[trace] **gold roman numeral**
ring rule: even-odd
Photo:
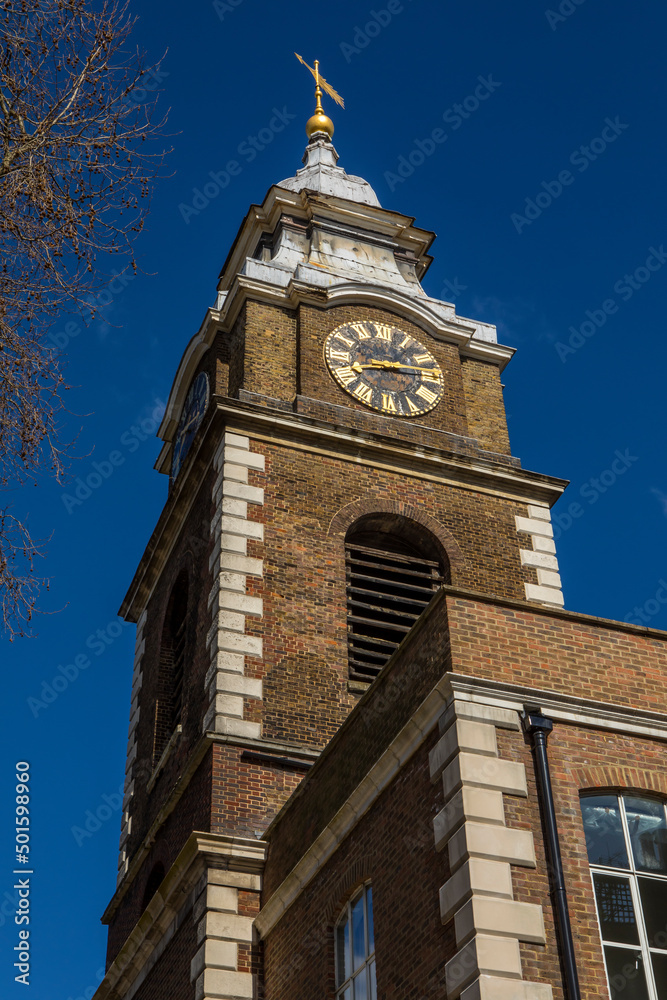
[[[413,403],[409,396],[405,396],[404,399],[407,404],[409,409],[412,414],[416,414],[420,412],[420,408]]]
[[[345,351],[339,351],[332,350],[330,353],[330,358],[335,361],[348,362],[350,361],[350,353]]]
[[[359,376],[348,366],[343,366],[336,369],[334,372],[337,378],[346,386],[350,385],[353,381],[357,380]]]
[[[383,339],[390,342],[392,341],[393,327],[383,324],[376,324],[377,335],[379,339]]]
[[[354,341],[344,336],[340,333],[335,334],[335,339],[343,341],[348,347],[352,347],[354,345]]]
[[[411,336],[407,334],[398,346],[400,348],[405,348],[412,340]]]
[[[426,353],[415,356],[414,360],[420,364],[423,364],[429,360],[430,360],[430,354]]]
[[[372,336],[361,323],[354,323],[349,325],[358,335],[359,339],[362,340],[368,339]]]
[[[353,390],[353,394],[357,396],[361,400],[366,403],[371,403],[372,399],[373,392],[372,387],[362,384]]]
[[[390,394],[382,393],[382,409],[387,412],[396,413],[397,409],[393,398]]]
[[[423,399],[429,404],[433,403],[437,398],[437,394],[426,388],[422,383],[417,390],[415,390],[417,396],[421,397]]]

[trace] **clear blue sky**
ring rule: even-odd
[[[439,234],[425,286],[429,294],[455,300],[459,314],[498,323],[500,340],[519,349],[504,375],[512,449],[529,469],[572,480],[556,511],[564,526],[572,503],[578,515],[557,541],[567,608],[620,620],[639,612],[655,627],[667,629],[667,608],[656,597],[666,576],[667,474],[665,459],[665,305],[667,301],[664,44],[667,12],[659,3],[586,0],[550,8],[534,2],[407,0],[364,4],[343,0],[329,6],[252,0],[187,5],[135,0],[136,42],[163,61],[162,106],[170,109],[170,176],[159,184],[139,250],[144,273],[116,292],[106,317],[71,338],[67,347],[71,390],[64,437],[81,431],[74,477],[88,474],[116,450],[124,460],[80,506],[64,502],[66,491],[47,481],[13,497],[18,512],[29,512],[34,534],[51,539],[44,571],[53,580],[44,606],[55,613],[38,621],[39,638],[3,646],[5,706],[0,767],[0,996],[26,996],[10,968],[17,930],[1,908],[12,885],[13,829],[10,798],[14,761],[29,760],[33,777],[32,1000],[69,1000],[90,996],[105,957],[106,932],[98,920],[114,889],[120,815],[113,807],[124,769],[134,626],[118,627],[116,613],[166,496],[167,481],[152,469],[158,450],[153,413],[166,398],[182,351],[214,298],[217,274],[248,206],[300,165],[312,102],[311,80],[292,54],[321,59],[322,71],[347,100],[345,112],[329,103],[341,165],[371,181],[383,206],[416,216],[417,224]],[[30,703],[79,655],[90,661],[47,708]],[[196,215],[182,208],[232,159],[241,167]],[[397,182],[398,167],[419,147],[429,153],[413,174]],[[73,834],[96,812],[105,818],[90,837]],[[288,120],[282,131],[266,134],[277,108]],[[251,136],[272,140],[252,156]],[[447,138],[440,144],[426,142],[435,128]]]

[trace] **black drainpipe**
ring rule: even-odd
[[[524,731],[529,738],[534,758],[539,802],[546,836],[545,843],[550,879],[550,891],[555,908],[557,931],[560,942],[567,1000],[581,1000],[575,957],[572,931],[570,922],[564,878],[547,751],[547,739],[553,728],[553,721],[541,714],[540,708],[525,705],[522,720]]]

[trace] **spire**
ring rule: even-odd
[[[344,100],[330,84],[319,74],[319,60],[315,60],[314,67],[310,67],[300,55],[295,53],[296,58],[313,74],[316,84],[315,95],[316,105],[314,114],[308,121],[306,125],[306,132],[309,140],[319,133],[327,136],[330,141],[333,137],[334,127],[333,122],[324,112],[321,101],[323,89],[335,102],[344,108]]]
[[[315,78],[315,112],[306,125],[308,142],[303,159],[304,167],[296,171],[296,175],[281,181],[278,186],[295,191],[306,189],[343,198],[365,204],[379,207],[379,202],[373,189],[363,178],[347,174],[343,168],[337,166],[338,154],[331,143],[334,130],[333,122],[324,112],[321,101],[323,90],[340,106],[344,108],[344,100],[319,72],[319,61],[315,60],[314,67],[309,66],[298,53],[294,54]]]

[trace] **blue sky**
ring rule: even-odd
[[[136,42],[162,63],[160,105],[168,109],[172,151],[138,247],[142,273],[115,291],[101,321],[68,329],[68,316],[53,328],[66,348],[71,389],[63,436],[80,435],[71,477],[87,477],[97,463],[109,475],[80,504],[66,500],[74,492],[46,480],[11,497],[38,537],[51,537],[43,570],[52,580],[37,638],[3,645],[5,711],[0,766],[0,994],[23,996],[10,968],[17,929],[6,915],[12,896],[12,783],[15,760],[30,762],[33,793],[32,1000],[78,1000],[91,995],[104,960],[106,932],[98,920],[114,889],[120,818],[116,796],[124,771],[134,627],[118,624],[117,611],[166,496],[167,481],[152,469],[158,450],[155,428],[181,354],[214,298],[217,274],[248,207],[300,165],[312,102],[311,79],[292,53],[320,59],[323,73],[347,100],[344,112],[327,102],[342,167],[371,181],[383,206],[416,216],[417,224],[438,234],[425,289],[456,304],[459,314],[497,323],[500,340],[518,349],[504,376],[512,448],[527,468],[572,480],[556,509],[559,557],[567,608],[614,619],[642,616],[652,627],[667,628],[667,608],[656,597],[666,576],[667,478],[664,442],[665,304],[667,300],[664,43],[667,12],[660,4],[593,0],[559,3],[416,0],[280,5],[261,0],[182,5],[133,0]]]

